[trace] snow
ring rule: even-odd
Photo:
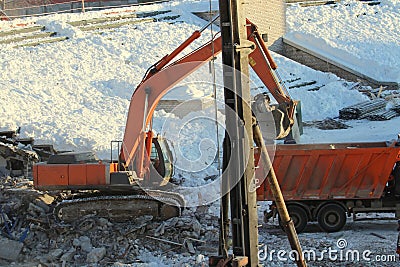
[[[327,58],[342,64],[379,81],[394,82],[400,83],[400,64],[397,60],[400,56],[400,18],[399,14],[400,4],[397,0],[384,0],[378,5],[370,6],[360,1],[348,0],[334,5],[323,5],[315,7],[306,7],[302,8],[297,5],[290,5],[287,10],[287,17],[288,33],[284,36],[289,40],[299,44],[310,50],[318,53]]]
[[[352,83],[345,82],[333,74],[319,72],[288,59],[275,53],[272,54],[279,67],[278,70],[284,81],[290,79],[292,74],[305,80],[317,80],[320,84],[326,84],[317,91],[308,91],[308,87],[289,89],[288,91],[292,98],[292,99],[301,100],[303,120],[307,121],[324,119],[328,117],[337,117],[339,108],[349,106],[366,100],[369,98],[356,90],[351,90]]]

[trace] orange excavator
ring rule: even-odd
[[[61,219],[66,221],[75,219],[80,216],[94,212],[116,220],[122,220],[142,215],[152,215],[156,218],[165,219],[179,215],[185,203],[181,195],[159,189],[168,183],[173,171],[172,161],[167,142],[163,138],[154,136],[151,127],[151,123],[154,111],[161,98],[172,88],[185,78],[204,64],[214,59],[221,50],[221,37],[217,37],[190,53],[173,62],[174,58],[198,38],[209,25],[214,22],[216,18],[200,30],[196,31],[176,49],[149,68],[143,79],[137,87],[132,96],[128,113],[124,137],[122,142],[111,141],[111,151],[116,146],[119,153],[118,159],[107,163],[98,160],[93,152],[73,152],[63,153],[51,156],[47,162],[35,164],[33,169],[34,187],[40,190],[71,190],[79,192],[64,200],[57,205],[55,209],[56,215]],[[255,25],[247,19],[247,34],[253,50],[249,55],[249,61],[252,68],[278,103],[277,107],[270,109],[280,117],[277,127],[277,138],[285,137],[293,125],[296,103],[289,96],[274,71],[277,67],[263,41]]]

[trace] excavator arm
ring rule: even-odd
[[[189,75],[214,57],[213,51],[221,50],[221,42],[220,38],[213,42],[209,42],[198,49],[170,65],[155,73],[149,78],[142,82],[135,91],[131,99],[124,136],[121,154],[121,158],[125,163],[126,168],[130,165],[135,157],[138,157],[136,161],[137,163],[136,170],[139,177],[143,177],[144,168],[142,163],[146,162],[145,155],[145,148],[146,130],[151,121],[156,107],[161,98],[173,87]]]
[[[145,76],[134,92],[132,96],[128,113],[123,143],[120,156],[121,160],[129,170],[135,169],[138,177],[144,177],[147,172],[149,161],[148,159],[150,151],[148,150],[149,144],[146,144],[146,132],[150,124],[156,107],[161,98],[172,88],[181,81],[203,65],[213,59],[221,52],[221,36],[207,43],[185,56],[172,63],[170,63],[175,57],[200,36],[202,31],[196,31],[184,42],[170,54],[164,57],[147,71]],[[284,105],[285,112],[292,126],[293,122],[295,103],[285,92],[274,73],[276,65],[261,38],[255,25],[247,19],[248,39],[256,45],[254,51],[249,54],[250,64],[253,69],[280,105]]]

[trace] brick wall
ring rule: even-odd
[[[282,52],[283,50],[282,36],[285,34],[286,28],[286,4],[284,0],[247,0],[245,5],[244,5],[246,17],[250,19],[254,23],[258,26],[261,34],[264,34],[267,39],[266,45],[273,51],[278,52]]]
[[[6,15],[12,18],[21,16],[25,16],[42,14],[58,12],[82,12],[82,2],[79,0],[10,0],[6,2],[4,10]],[[103,7],[112,6],[126,5],[139,4],[146,4],[154,2],[166,2],[169,0],[84,0],[86,10],[92,10],[103,9]],[[0,9],[2,9],[2,4],[4,0],[0,0]]]

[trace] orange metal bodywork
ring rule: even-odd
[[[109,169],[107,164],[99,163],[86,163],[84,164],[34,164],[33,170],[34,186],[39,189],[44,188],[44,189],[59,188],[69,188],[69,186],[80,186],[84,187],[88,186],[107,185],[107,177],[109,177]]]
[[[277,145],[274,158],[273,165],[285,200],[315,200],[338,199],[377,199],[381,197],[396,162],[400,161],[400,146],[389,145],[384,142],[377,143],[351,143],[303,145]],[[264,200],[274,200],[269,189],[268,183],[264,181],[257,190],[257,199],[261,201]],[[261,173],[257,170],[256,175]]]

